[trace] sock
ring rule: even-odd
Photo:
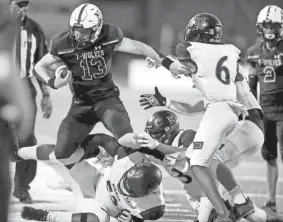
[[[20,148],[18,151],[18,155],[23,159],[26,160],[30,159],[37,160],[49,160],[49,157],[50,153],[54,151],[55,147],[55,145],[53,144],[41,144],[43,145],[38,145],[27,147]]]
[[[75,197],[77,203],[78,202],[84,197],[83,196],[82,192],[79,185],[71,175],[70,172],[63,163],[60,162],[60,160],[56,159],[54,152],[53,151],[50,155],[50,160],[49,162],[56,171],[60,174],[64,181],[67,187],[69,187],[72,191]]]
[[[247,217],[247,220],[253,222],[266,222],[267,220],[267,215],[265,211],[259,208],[255,205],[254,206],[255,212]]]
[[[220,184],[219,185],[219,189],[218,187],[219,192],[224,200],[226,201],[228,200],[231,205],[234,206],[234,202],[233,199],[228,191]]]
[[[246,198],[242,192],[239,186],[236,186],[235,188],[230,191],[229,192],[230,195],[235,205],[236,204],[242,204],[246,202]]]
[[[72,222],[72,213],[70,212],[49,212],[47,216],[47,221],[52,222]]]
[[[200,200],[200,204],[198,218],[199,222],[207,222],[209,218],[212,208],[213,207],[212,204],[207,197],[202,197]]]
[[[20,148],[18,151],[18,154],[22,159],[27,160],[31,159],[34,160],[38,160],[36,153],[37,155],[37,149],[38,145],[36,145],[34,146]]]

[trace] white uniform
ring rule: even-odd
[[[100,207],[106,211],[111,217],[115,217],[124,210],[127,210],[131,212],[131,214],[139,218],[143,218],[143,212],[147,211],[153,208],[160,206],[165,205],[163,193],[163,189],[162,184],[152,193],[144,197],[136,198],[129,197],[122,194],[118,186],[118,184],[125,172],[133,166],[138,163],[147,162],[151,162],[148,157],[144,154],[136,152],[126,157],[114,161],[113,165],[108,171],[100,180],[97,186],[96,199],[100,203]]]
[[[196,134],[193,146],[193,153],[191,157],[191,165],[209,166],[210,161],[213,155],[218,148],[222,144],[223,140],[228,134],[232,132],[238,120],[238,115],[242,112],[246,111],[245,107],[237,102],[237,92],[235,83],[238,70],[238,63],[240,51],[234,46],[229,44],[227,45],[211,44],[186,42],[181,45],[177,46],[177,57],[178,55],[178,51],[181,47],[186,48],[191,58],[191,60],[195,62],[198,68],[197,73],[191,76],[196,87],[206,98],[208,102],[207,108]],[[213,125],[213,131],[211,128]]]

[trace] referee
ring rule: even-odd
[[[34,85],[34,81],[37,81],[42,92],[41,107],[43,113],[43,117],[48,119],[52,113],[52,106],[50,98],[50,95],[46,86],[36,79],[33,74],[33,67],[47,52],[45,36],[41,27],[34,21],[27,16],[27,10],[31,2],[27,0],[10,0],[9,7],[10,5],[10,13],[13,23],[18,30],[15,41],[14,48],[15,63],[19,65],[19,72],[18,74],[22,80],[26,82],[30,89],[33,103],[32,107],[34,115],[32,121],[33,128],[32,132],[25,143],[16,143],[18,148],[26,146],[33,146],[37,144],[34,129],[37,110],[36,101],[36,97],[37,93]],[[23,203],[34,203],[29,193],[30,186],[29,185],[34,179],[36,174],[37,164],[36,160],[26,160],[24,161],[20,161],[16,163],[16,170],[14,180],[14,190],[13,195]]]
[[[31,99],[29,87],[16,75],[13,69],[14,67],[12,63],[12,47],[13,43],[12,41],[8,41],[11,36],[15,35],[16,29],[10,26],[8,30],[6,29],[8,21],[1,15],[0,36],[0,62],[1,66],[0,73],[0,222],[8,222],[8,213],[11,181],[10,178],[10,151],[14,149],[14,139],[13,134],[8,126],[14,123],[18,125],[16,132],[20,142],[24,142],[29,136],[32,130],[33,130],[32,121],[34,115],[31,109],[33,103]]]

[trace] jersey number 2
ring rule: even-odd
[[[84,80],[93,80],[93,78],[97,79],[98,78],[103,78],[105,75],[107,71],[107,68],[106,63],[103,57],[95,57],[97,58],[87,59],[82,59],[80,62],[80,66],[82,67],[84,74],[82,78]],[[94,68],[95,72],[93,73],[91,72]]]
[[[272,83],[276,81],[276,74],[274,68],[271,66],[266,66],[263,70],[264,75],[265,73],[264,79],[264,83]]]
[[[219,81],[226,85],[229,85],[230,83],[230,74],[229,69],[225,66],[223,64],[226,60],[227,62],[228,56],[224,56],[222,57],[221,57],[217,63],[215,73],[216,76]]]

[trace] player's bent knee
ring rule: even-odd
[[[92,213],[76,213],[72,215],[72,222],[100,222],[100,220],[98,216]]]

